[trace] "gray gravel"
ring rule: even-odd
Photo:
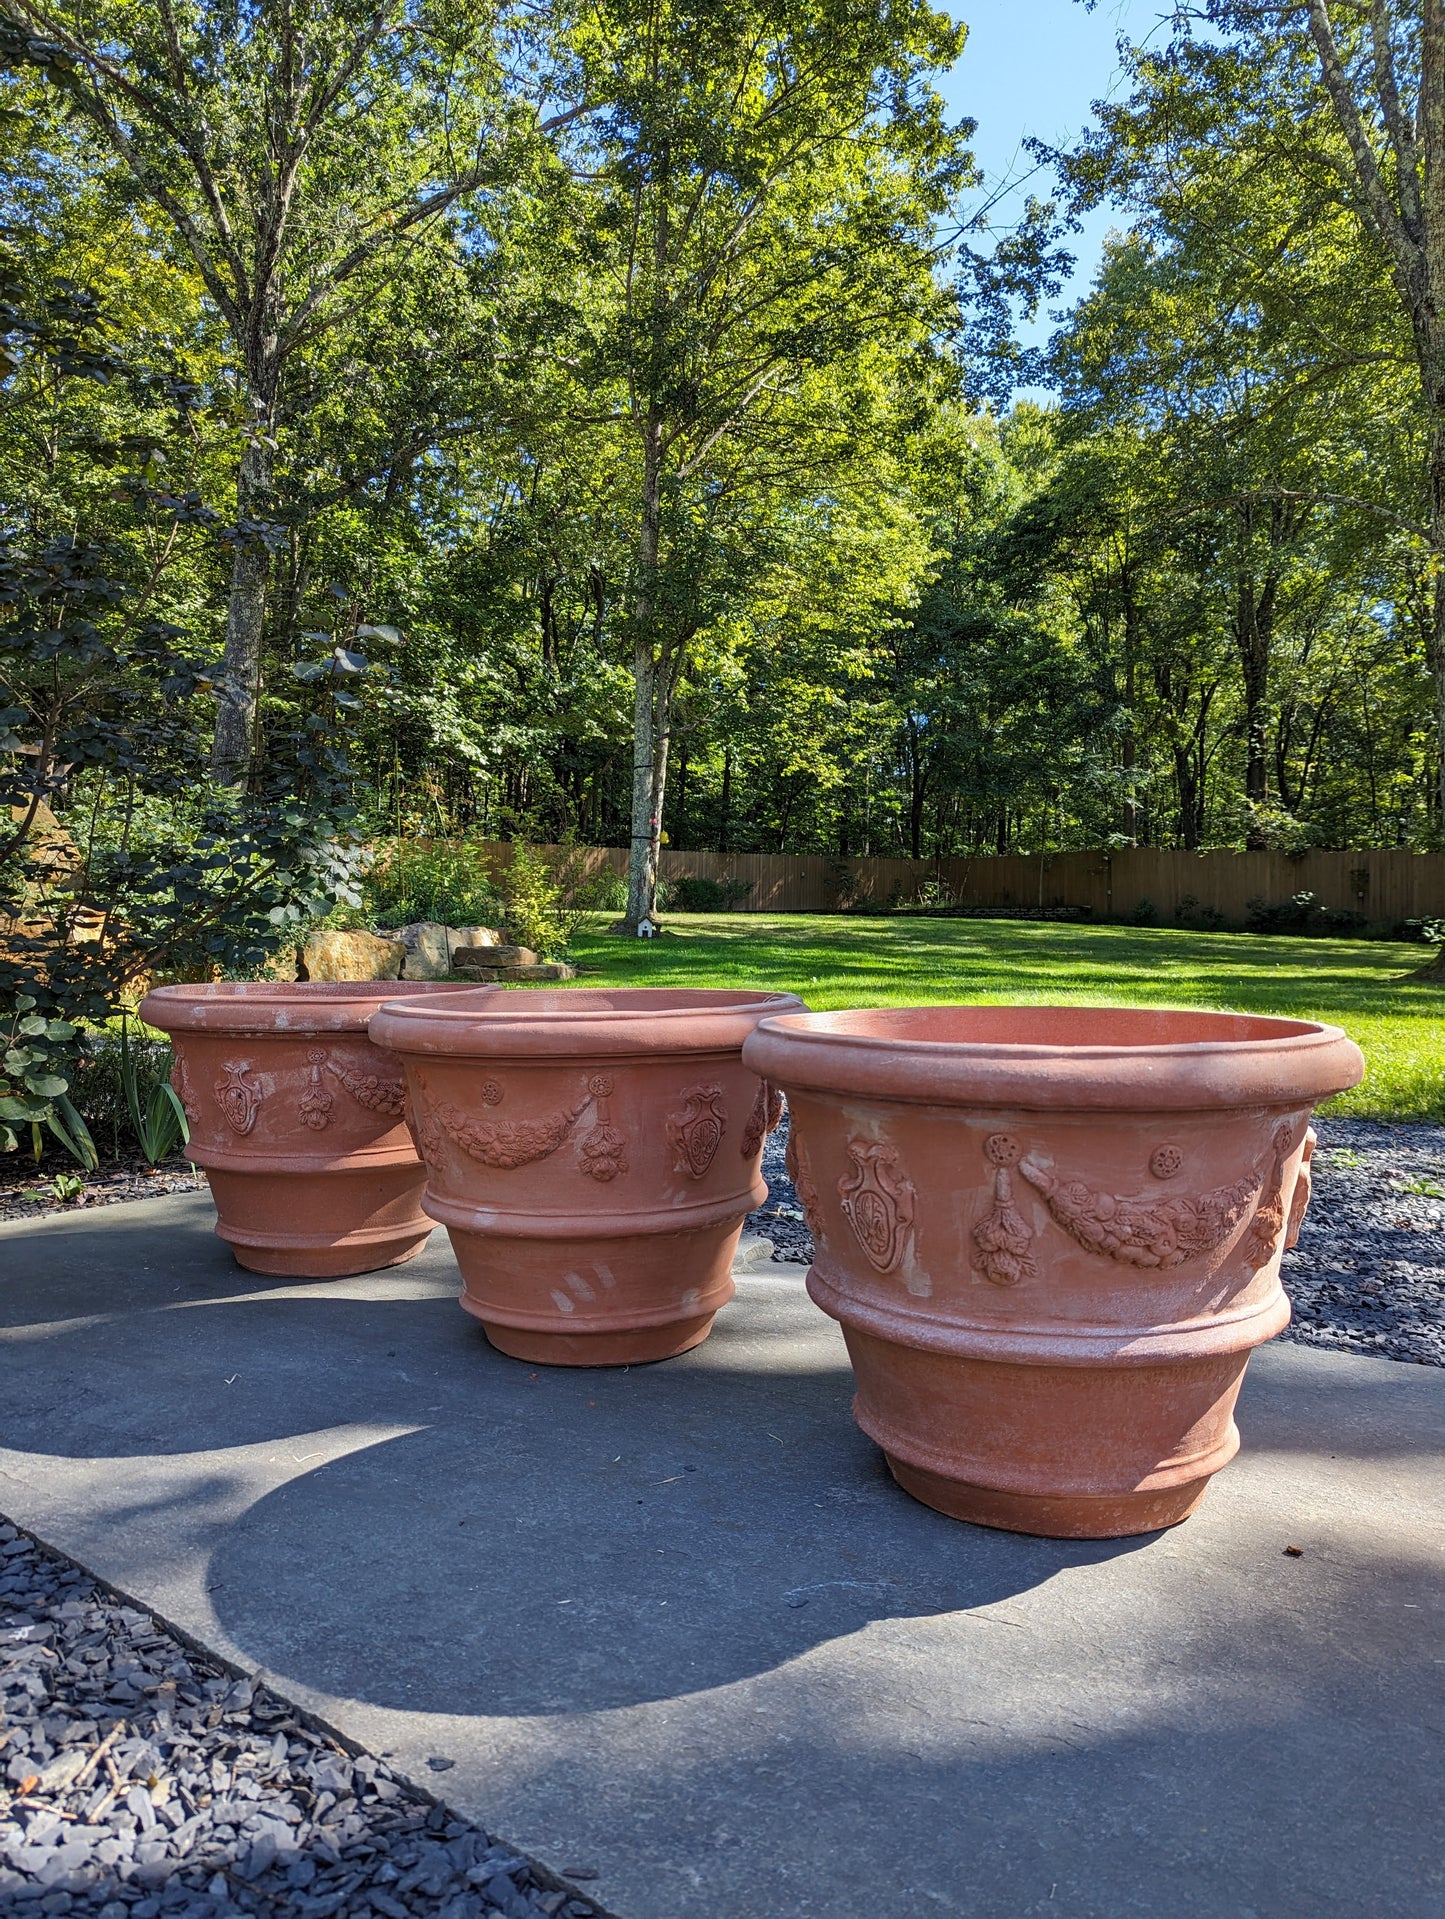
[[[1295,1315],[1283,1337],[1305,1343],[1429,1365],[1445,1365],[1445,1126],[1320,1119],[1312,1203],[1296,1249],[1284,1257],[1282,1277]],[[771,1190],[768,1205],[750,1217],[749,1229],[773,1240],[775,1260],[811,1261],[813,1246],[784,1164],[787,1119],[765,1145],[764,1174]]]
[[[190,1650],[146,1613],[134,1609],[70,1563],[0,1522],[0,1912],[8,1919],[47,1919],[51,1914],[99,1915],[101,1919],[422,1919],[598,1919],[591,1901],[396,1776],[380,1758],[353,1753],[308,1724],[281,1698]],[[451,1761],[437,1754],[431,1768],[444,1773]]]

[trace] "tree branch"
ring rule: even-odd
[[[1413,317],[1421,312],[1425,295],[1423,264],[1418,247],[1411,240],[1381,172],[1343,66],[1326,0],[1308,0],[1309,26],[1320,63],[1322,81],[1334,109],[1336,120],[1349,148],[1366,213],[1392,257],[1397,278]]]

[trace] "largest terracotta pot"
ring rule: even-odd
[[[767,1198],[759,1161],[775,1098],[742,1063],[742,1044],[764,1015],[803,1009],[792,995],[756,991],[518,990],[389,1004],[372,1020],[372,1039],[402,1055],[428,1175],[425,1209],[449,1229],[464,1283],[462,1302],[502,1352],[530,1361],[561,1365],[617,1365],[657,1360],[685,1351],[706,1337],[718,1309],[733,1295],[732,1264],[744,1217]]]
[[[1145,1532],[1184,1520],[1240,1443],[1232,1415],[1250,1352],[1289,1321],[1278,1266],[1307,1205],[1311,1111],[1318,1100],[1360,1081],[1360,1051],[1335,1027],[1226,1014],[1063,1008],[934,1008],[803,1016],[767,1021],[744,1049],[747,1064],[786,1091],[791,1116],[790,1163],[817,1249],[807,1283],[813,1299],[842,1324],[858,1385],[853,1411],[903,1487],[939,1511],[987,1525],[1055,1537],[1105,1537]]]
[[[377,1007],[398,990],[392,983],[230,982],[157,988],[141,1003],[141,1019],[170,1034],[174,1051],[173,1083],[190,1122],[189,1158],[206,1169],[218,1216],[217,1230],[243,1268],[271,1275],[325,1280],[400,1264],[420,1251],[433,1227],[420,1208],[426,1176],[405,1121],[403,1079],[394,1061],[373,1047],[366,1028]],[[480,990],[440,983],[411,990],[439,995]]]

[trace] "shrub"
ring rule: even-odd
[[[1153,924],[1157,918],[1157,910],[1153,901],[1147,897],[1139,899],[1131,916],[1132,924],[1143,926]]]
[[[589,898],[594,910],[619,913],[625,912],[628,900],[628,882],[626,876],[614,872],[609,868],[600,873],[591,884]],[[659,905],[661,905],[661,886],[659,886]]]
[[[1322,907],[1313,892],[1301,891],[1285,902],[1270,902],[1257,898],[1246,902],[1246,926],[1249,931],[1264,934],[1283,934],[1317,936],[1326,935],[1340,936],[1361,931],[1367,924],[1365,915],[1354,910]]]
[[[506,926],[516,943],[534,950],[545,959],[564,958],[585,915],[595,907],[600,881],[586,876],[584,855],[577,848],[565,847],[552,859],[522,841],[512,846],[512,861],[499,880]],[[611,876],[599,876],[603,887]]]
[[[1225,914],[1213,906],[1202,906],[1197,896],[1185,895],[1179,900],[1176,911],[1176,917],[1180,924],[1202,930],[1220,930],[1228,924]]]
[[[1400,940],[1437,946],[1445,944],[1445,920],[1436,916],[1417,919],[1409,919],[1399,922],[1390,929],[1390,936]]]
[[[392,928],[424,920],[452,926],[499,925],[504,913],[501,892],[484,870],[478,845],[467,841],[412,841],[397,839],[385,843],[364,879],[364,892],[374,926]]]
[[[921,909],[937,910],[951,908],[958,904],[957,896],[947,884],[936,876],[921,882],[910,904]]]
[[[751,882],[731,878],[720,881],[704,877],[680,877],[669,882],[669,906],[675,910],[693,913],[727,912],[741,904],[751,890]]]

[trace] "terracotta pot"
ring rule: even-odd
[[[218,1217],[217,1231],[245,1269],[265,1274],[324,1280],[400,1264],[420,1251],[433,1227],[420,1208],[425,1175],[404,1119],[404,1082],[393,1060],[372,1047],[366,1027],[377,1007],[398,990],[394,981],[369,983],[230,982],[157,988],[141,1003],[141,1019],[171,1035],[175,1058],[172,1080],[191,1124],[190,1159],[207,1170]],[[443,983],[413,990],[440,994],[478,991]]]
[[[425,1210],[448,1227],[464,1281],[462,1303],[501,1351],[529,1361],[561,1365],[616,1365],[658,1360],[685,1351],[705,1339],[717,1310],[733,1296],[732,1264],[744,1217],[767,1198],[759,1164],[764,1134],[778,1119],[776,1099],[741,1062],[742,1044],[764,1015],[802,1008],[794,997],[752,991],[581,990],[456,994],[443,1001],[394,1000],[372,1020],[372,1038],[402,1056],[428,1176]]]
[[[1240,1443],[1232,1414],[1251,1348],[1280,1332],[1290,1315],[1277,1272],[1308,1202],[1309,1113],[1317,1102],[1362,1078],[1361,1053],[1338,1029],[1302,1022],[1221,1014],[1066,1008],[933,1007],[769,1019],[746,1045],[745,1062],[788,1095],[790,1165],[816,1244],[807,1284],[814,1301],[842,1323],[857,1382],[855,1419],[882,1446],[896,1481],[928,1506],[987,1525],[1054,1537],[1107,1537],[1145,1532],[1185,1519]]]

